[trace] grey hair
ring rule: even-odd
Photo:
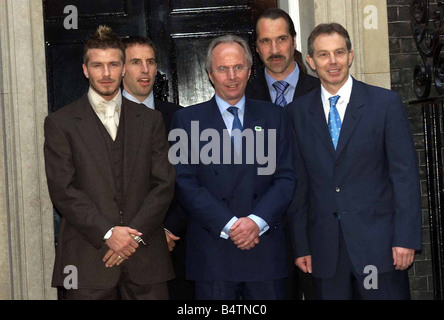
[[[214,50],[218,45],[226,43],[235,43],[239,44],[242,48],[245,54],[247,59],[248,67],[252,67],[253,61],[252,54],[248,44],[244,39],[236,35],[228,34],[229,35],[224,35],[216,38],[212,40],[209,46],[207,51],[206,62],[206,69],[209,74],[212,68],[212,54]]]

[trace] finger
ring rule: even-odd
[[[306,264],[308,273],[310,273],[311,275],[312,271],[312,261],[311,256],[307,256],[309,257],[306,257]]]
[[[106,261],[105,266],[109,268],[113,266],[117,263],[117,260],[119,255],[117,253],[113,253],[113,255]]]
[[[127,227],[127,229],[128,233],[139,236],[142,236],[142,233],[135,229],[133,229],[129,227]]]
[[[112,256],[114,252],[110,249],[109,249],[105,255],[102,260],[105,262]]]

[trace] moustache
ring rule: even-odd
[[[266,59],[269,60],[281,59],[285,59],[285,57],[283,55],[275,54],[276,55],[271,55]]]

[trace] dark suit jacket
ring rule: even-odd
[[[164,226],[176,236],[183,236],[186,230],[187,221],[188,217],[187,213],[178,205],[176,197],[175,196],[167,213],[166,218],[164,222]],[[155,109],[161,112],[163,117],[164,123],[168,134],[170,130],[173,114],[178,110],[182,109],[182,107],[176,104],[161,100],[155,99],[154,106],[155,104]]]
[[[122,266],[126,264],[130,277],[135,283],[142,284],[156,283],[169,280],[174,276],[162,224],[173,195],[175,171],[167,156],[169,146],[165,134],[165,129],[160,113],[134,103],[122,97],[122,109],[125,114],[124,157],[124,192],[123,225],[138,229],[142,234],[147,246],[140,245],[134,254],[120,266],[106,268],[102,259],[108,249],[103,240],[105,233],[112,227],[120,224],[119,208],[114,198],[115,193],[112,170],[98,125],[96,116],[88,100],[86,94],[82,98],[51,114],[45,119],[45,141],[44,148],[47,179],[51,200],[62,216],[61,226],[52,282],[53,286],[61,286],[66,276],[63,271],[68,264],[78,268],[78,288],[109,288],[115,286],[119,279]]]
[[[260,166],[255,159],[254,164],[222,164],[222,141],[220,145],[220,164],[192,164],[189,157],[188,164],[180,163],[176,165],[176,192],[179,202],[190,215],[187,237],[187,277],[192,280],[211,281],[260,281],[280,279],[287,276],[286,254],[282,218],[292,197],[296,178],[292,162],[287,124],[283,109],[271,103],[246,99],[243,130],[249,128],[257,138],[256,126],[261,126],[268,137],[268,129],[276,129],[276,169],[273,175],[258,175],[257,170]],[[186,133],[189,139],[191,135],[191,121],[198,121],[199,134],[206,129],[215,129],[221,138],[225,125],[214,97],[209,101],[180,110],[174,114],[172,127]],[[260,237],[260,243],[250,250],[239,250],[230,239],[220,238],[220,232],[233,216],[243,217],[253,213],[264,219],[271,228]],[[188,156],[191,157],[192,142],[181,140],[177,143],[187,148]],[[265,150],[274,143],[266,138],[264,146]],[[201,142],[198,151],[207,144],[206,140]]]
[[[164,122],[167,133],[169,132],[171,124],[172,118],[174,112],[181,109],[182,107],[176,104],[168,102],[169,101],[164,101],[157,99],[154,100],[155,109],[161,112]]]
[[[314,90],[290,104],[287,109],[293,128],[293,137],[297,171],[300,178],[295,196],[288,213],[292,225],[295,253],[296,257],[312,255],[313,275],[322,278],[334,276],[338,254],[339,218],[348,252],[354,267],[358,273],[362,274],[366,265],[375,265],[380,273],[394,270],[392,255],[392,247],[421,249],[421,211],[417,157],[410,127],[402,101],[395,92],[368,85],[353,79],[353,88],[342,126],[337,151],[333,146],[321,100],[321,88]]]
[[[271,99],[269,91],[263,69],[255,78],[251,78],[247,86],[246,91],[246,95],[248,98],[273,102]],[[320,87],[320,82],[318,78],[312,76],[307,74],[300,70],[300,73],[293,100],[299,97],[316,88]]]

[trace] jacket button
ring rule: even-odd
[[[338,193],[342,190],[338,187],[336,187],[335,191]]]

